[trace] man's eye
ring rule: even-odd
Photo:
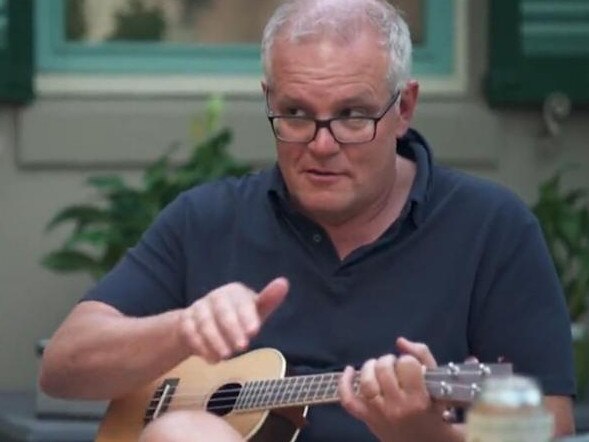
[[[341,111],[339,114],[340,117],[348,118],[361,117],[365,117],[368,115],[365,109],[355,108],[349,108]]]
[[[302,109],[298,108],[287,108],[284,113],[284,115],[289,116],[306,116],[306,114]]]

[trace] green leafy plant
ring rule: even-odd
[[[531,208],[539,220],[563,288],[573,329],[575,364],[579,399],[589,398],[589,319],[588,314],[589,300],[589,221],[588,194],[585,188],[563,189],[562,178],[566,170],[562,169],[540,184],[538,201]]]
[[[587,311],[587,300],[589,293],[589,213],[587,195],[587,190],[583,188],[564,190],[562,184],[562,177],[565,170],[561,169],[548,179],[540,184],[539,197],[532,209],[539,220],[559,277],[563,287],[572,322],[580,320]]]
[[[60,210],[48,224],[47,229],[51,230],[63,224],[73,224],[73,229],[62,246],[43,257],[42,264],[48,269],[59,272],[86,272],[95,278],[100,278],[116,264],[128,248],[134,245],[159,212],[181,192],[201,183],[226,176],[239,176],[250,171],[252,166],[234,160],[227,150],[233,136],[229,128],[216,129],[222,106],[219,99],[213,99],[209,102],[204,119],[198,120],[195,129],[204,134],[203,140],[197,143],[186,160],[180,164],[171,160],[176,145],[145,169],[140,186],[129,185],[118,175],[103,175],[90,177],[87,182],[98,193],[98,201],[93,204],[73,204]]]

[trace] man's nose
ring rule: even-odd
[[[340,148],[340,144],[334,137],[328,127],[320,127],[314,139],[309,143],[308,147],[314,154],[319,155],[332,155],[338,152]]]

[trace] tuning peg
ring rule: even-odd
[[[440,384],[440,392],[441,396],[446,397],[451,396],[453,392],[453,389],[451,385],[444,381],[443,380]]]
[[[472,398],[476,398],[480,393],[481,391],[481,389],[479,385],[475,383],[472,383],[470,386],[470,393]]]
[[[453,362],[449,362],[451,363],[447,364],[447,368],[448,374],[449,374],[455,377],[459,375],[460,371],[460,367],[454,363]]]
[[[478,366],[479,370],[481,376],[489,376],[491,375],[491,371],[490,367],[482,363],[481,362]]]

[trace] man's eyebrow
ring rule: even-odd
[[[338,105],[343,107],[344,106],[358,105],[369,106],[378,106],[379,102],[378,104],[376,97],[372,94],[368,93],[364,93],[344,98],[340,101],[338,101]]]
[[[336,101],[335,104],[339,107],[358,105],[378,106],[376,98],[373,93],[360,93],[352,96],[346,97]],[[303,98],[286,94],[281,96],[276,96],[276,102],[282,104],[294,104],[306,107],[310,107],[313,105]]]
[[[333,111],[337,113],[342,111],[355,110],[363,112],[372,113],[376,112],[383,106],[373,94],[360,94],[362,95],[351,96],[353,97],[344,98],[335,103]]]
[[[276,96],[276,101],[282,104],[286,103],[287,104],[304,104],[305,102],[304,98],[294,96],[286,95],[282,95],[280,96]]]

